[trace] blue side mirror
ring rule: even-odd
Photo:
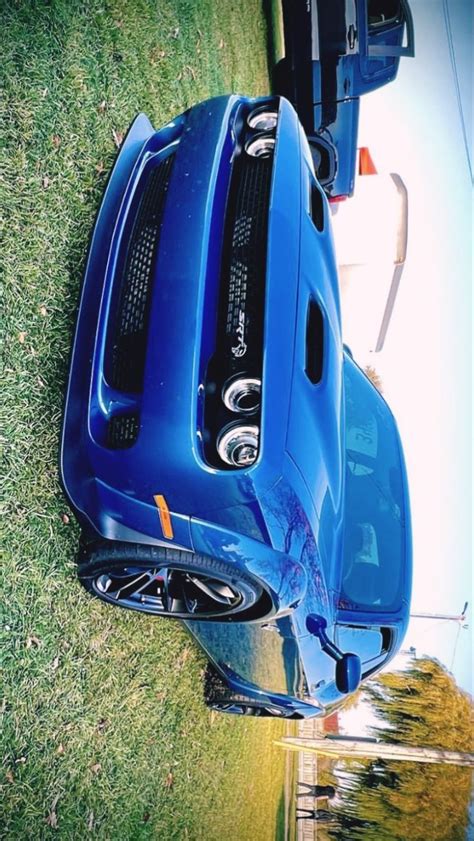
[[[358,655],[351,653],[344,653],[332,642],[329,639],[326,632],[327,623],[324,618],[315,614],[309,614],[306,620],[306,626],[309,632],[318,638],[320,642],[322,650],[336,661],[336,670],[335,674],[336,686],[339,692],[343,694],[347,694],[355,691],[359,685],[361,678],[361,661]]]
[[[345,653],[336,664],[336,671],[335,676],[337,689],[343,694],[347,694],[353,692],[358,688],[361,678],[361,661],[358,655],[351,653]]]

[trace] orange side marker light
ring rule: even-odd
[[[169,509],[164,496],[158,494],[153,497],[158,510],[161,526],[164,537],[171,540],[174,536]]]

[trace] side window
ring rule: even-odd
[[[369,35],[373,31],[377,31],[386,26],[389,26],[399,21],[401,16],[400,0],[368,0],[368,13]]]
[[[344,652],[351,652],[359,655],[364,665],[377,658],[382,654],[384,639],[380,628],[356,626],[341,624],[337,624],[336,640],[339,648]]]
[[[365,677],[382,664],[391,647],[393,636],[392,630],[387,627],[369,627],[348,625],[337,623],[336,643],[343,652],[351,652],[359,655],[362,662],[363,677]]]
[[[366,16],[361,37],[360,64],[361,74],[363,78],[361,93],[378,86],[384,79],[389,82],[401,56],[415,56],[415,45],[413,19],[408,0],[366,0]]]

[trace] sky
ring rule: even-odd
[[[409,192],[409,227],[407,260],[384,347],[379,354],[360,347],[354,355],[360,364],[372,364],[381,375],[384,394],[397,420],[405,452],[410,488],[414,559],[412,611],[458,614],[468,600],[467,630],[455,622],[412,618],[403,647],[415,646],[417,654],[435,656],[453,672],[459,685],[473,693],[473,653],[474,599],[472,565],[472,69],[472,5],[465,0],[410,0],[416,33],[416,57],[402,59],[396,81],[362,98],[358,145],[369,147],[379,173],[399,173]],[[367,324],[367,336],[374,334],[373,321]],[[384,216],[382,212],[375,223],[384,226]],[[381,267],[373,267],[375,281]]]

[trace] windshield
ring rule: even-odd
[[[345,405],[346,419],[345,439],[346,453],[345,525],[344,534],[342,585],[340,607],[351,610],[396,610],[401,606],[404,564],[406,554],[405,509],[403,470],[397,433],[392,415],[381,397],[365,376],[351,360],[346,359],[344,366]]]

